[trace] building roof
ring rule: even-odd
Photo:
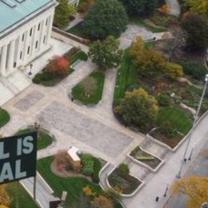
[[[17,23],[18,23],[39,10],[40,10],[49,4],[53,3],[54,5],[55,0],[0,0],[0,33],[3,32],[9,28]]]

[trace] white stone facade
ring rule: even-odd
[[[5,77],[9,75],[17,69],[28,64],[32,60],[39,56],[50,47],[50,41],[54,12],[55,7],[50,7],[42,12],[34,15],[33,17],[25,21],[21,24],[15,29],[10,28],[10,32],[5,30],[4,34],[0,34],[0,75]]]

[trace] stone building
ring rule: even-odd
[[[26,65],[49,49],[50,45],[50,40],[52,28],[52,25],[55,7],[58,3],[54,0],[0,0],[0,76],[6,77],[22,66]]]

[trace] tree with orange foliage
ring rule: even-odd
[[[187,208],[196,208],[201,207],[202,203],[208,200],[208,177],[200,176],[187,176],[189,177],[185,177],[177,181],[176,182],[172,187],[172,191],[174,194],[179,193],[181,193],[187,196],[188,197],[187,204]]]
[[[98,195],[97,198],[96,196],[92,202],[92,207],[95,208],[113,208],[113,204],[112,200],[103,195]]]
[[[69,62],[64,56],[55,56],[51,61],[50,59],[49,65],[48,63],[47,70],[48,72],[58,76],[66,76],[68,72],[70,63]]]
[[[1,185],[0,188],[0,207],[4,208],[8,208],[10,204],[10,198],[6,190],[6,186],[5,185]]]

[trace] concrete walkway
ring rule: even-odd
[[[134,208],[138,206],[145,208],[150,208],[148,207],[155,208],[161,208],[166,202],[168,198],[169,197],[163,197],[163,195],[167,186],[168,185],[172,184],[176,179],[176,175],[177,175],[180,167],[184,152],[187,141],[187,139],[180,148],[174,153],[170,153],[166,157],[166,162],[164,166],[159,170],[159,172],[151,177],[141,191],[134,197],[130,199],[125,199],[125,203],[128,208]],[[190,146],[188,153],[188,155],[189,155],[192,148],[194,148],[193,156],[192,158],[194,159],[201,148],[203,143],[208,141],[208,136],[207,138],[208,132],[207,126],[208,120],[208,116],[206,116],[199,124],[196,129],[194,129]],[[161,197],[159,203],[155,202],[155,197],[157,196]],[[182,175],[185,174],[186,169],[185,167],[182,171]]]
[[[53,191],[43,179],[39,174],[37,174],[36,181],[36,200],[40,208],[49,208],[49,202],[52,201],[61,200],[57,197],[54,197],[53,195]],[[22,180],[20,182],[24,188],[25,188],[32,198],[33,198],[33,186],[34,180],[33,178],[30,178]]]
[[[195,159],[191,158],[191,161],[188,161],[187,166],[184,171],[186,176],[194,175],[205,176],[207,177],[208,175],[208,159],[207,161],[208,153],[208,147],[207,138],[208,134],[207,134],[204,139],[201,143],[200,146],[201,146],[201,150],[196,152],[195,155],[197,155]],[[166,205],[164,206],[167,208],[186,208],[186,198],[184,195],[180,194],[175,194],[177,195],[172,195],[168,200]]]

